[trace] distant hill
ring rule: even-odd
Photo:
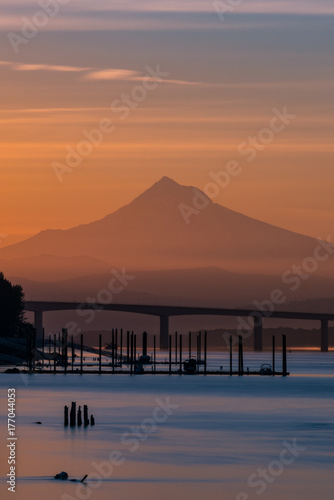
[[[254,307],[253,301],[261,302],[270,298],[272,290],[279,288],[284,292],[286,299],[285,303],[280,305],[280,309],[290,307],[290,303],[297,304],[297,308],[302,310],[305,300],[309,304],[312,299],[317,310],[323,302],[322,297],[328,297],[327,310],[331,310],[334,296],[334,280],[316,276],[312,276],[304,282],[298,291],[292,292],[283,282],[280,276],[248,275],[233,273],[217,268],[211,267],[199,269],[156,271],[135,271],[129,272],[135,278],[130,281],[120,295],[114,295],[112,300],[116,302],[154,304],[224,307]],[[46,300],[85,301],[89,298],[95,298],[98,302],[99,291],[105,289],[111,277],[111,273],[77,277],[65,280],[49,281],[34,281],[19,277],[10,277],[14,282],[22,284],[27,300]]]
[[[79,255],[75,257],[61,257],[50,255],[39,255],[28,258],[24,257],[12,259],[0,259],[0,267],[4,274],[10,276],[19,276],[18,282],[23,279],[30,279],[45,282],[56,280],[63,280],[77,278],[86,274],[88,270],[93,273],[108,273],[110,266],[101,260],[90,257]]]

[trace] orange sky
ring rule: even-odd
[[[0,200],[0,245],[11,241],[15,236],[32,234],[46,228],[66,228],[99,218],[125,204],[165,174],[179,182],[204,189],[210,178],[209,173],[224,170],[229,159],[239,161],[243,171],[219,195],[215,201],[240,212],[303,233],[324,237],[331,232],[334,211],[333,182],[333,58],[331,34],[332,8],[330,2],[318,2],[318,13],[314,12],[314,2],[259,2],[253,1],[229,14],[223,23],[206,2],[158,2],[155,8],[152,2],[141,2],[141,9],[131,0],[124,3],[125,12],[119,11],[119,2],[98,1],[95,7],[85,1],[79,7],[76,1],[63,7],[62,12],[15,53],[8,40],[0,49],[0,73],[2,93],[0,151],[0,174],[2,193]],[[103,119],[112,120],[116,128],[111,134],[104,134],[102,144],[93,147],[91,153],[59,183],[52,167],[53,162],[64,163],[67,145],[74,148],[84,139],[83,130],[89,131],[97,127]],[[297,117],[250,162],[238,152],[238,146],[270,123],[274,108],[281,110],[285,107]],[[158,65],[169,75],[130,110],[124,121],[111,103],[142,85],[148,64],[152,69]],[[0,27],[4,36],[11,32],[20,33],[23,9],[30,18],[36,10],[36,3],[1,0],[4,12]],[[115,27],[115,16],[119,20],[121,28]]]

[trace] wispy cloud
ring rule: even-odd
[[[204,29],[221,29],[221,23],[217,22],[214,0],[172,0],[150,1],[127,0],[107,2],[103,0],[72,0],[68,3],[61,6],[61,14],[54,17],[39,31],[98,31],[102,30],[127,31],[175,30]],[[250,14],[250,18],[254,15],[270,15],[274,17],[277,24],[283,22],[276,14],[286,15],[315,16],[334,15],[334,0],[244,0],[233,10],[233,18]],[[22,31],[22,19],[30,19],[40,10],[39,3],[26,0],[1,0],[1,6],[0,29],[15,31]],[[221,4],[230,5],[227,1],[222,0]]]
[[[112,80],[135,81],[142,81],[144,77],[146,81],[155,82],[157,81],[153,77],[149,77],[137,71],[126,70],[116,69],[110,69],[106,70],[96,71],[86,74],[85,79],[96,80]],[[205,85],[204,83],[198,82],[193,82],[184,80],[170,79],[164,79],[163,83],[178,85]]]
[[[164,83],[167,83],[177,85],[210,85],[203,82],[194,82],[183,80],[164,79]],[[143,78],[143,76],[137,76],[133,78],[131,79],[141,81]],[[151,81],[153,82],[155,81],[154,78],[151,78],[147,77],[147,81]]]
[[[80,72],[87,71],[91,68],[85,68],[69,66],[50,65],[40,64],[22,64],[16,65],[16,64],[12,66],[12,69],[16,71],[45,71],[68,72]]]
[[[142,81],[144,77],[148,81],[155,82],[154,78],[149,77],[145,74],[135,70],[122,69],[116,68],[97,69],[95,68],[71,66],[66,66],[46,64],[24,64],[7,61],[0,61],[0,66],[4,66],[14,71],[30,72],[39,71],[71,73],[83,73],[82,78],[87,80],[98,81],[108,80],[109,81]],[[185,80],[171,79],[164,79],[164,83],[175,85],[207,85],[201,82],[194,82]]]
[[[84,72],[92,70],[92,68],[86,67],[68,66],[62,65],[40,64],[29,64],[19,63],[11,61],[0,61],[0,66],[4,66],[7,67],[13,71],[45,71],[68,72]]]

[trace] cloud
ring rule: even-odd
[[[153,82],[157,82],[153,77],[149,77],[145,74],[141,74],[141,73],[137,71],[117,69],[106,69],[108,70],[95,71],[88,74],[83,78],[93,80],[112,80],[135,81],[141,81],[145,78],[146,81]],[[163,79],[163,83],[178,85],[201,85],[201,82],[193,82],[184,80],[170,79]]]
[[[167,83],[177,85],[207,85],[207,84],[200,82],[194,82],[182,80],[165,79],[164,78],[163,83]],[[137,76],[133,78],[131,79],[133,80],[142,81],[144,77],[145,76]],[[155,79],[150,77],[146,77],[146,80],[149,81],[155,82],[156,81]]]
[[[58,65],[42,64],[26,64],[9,61],[0,61],[0,66],[8,67],[13,71],[44,71],[67,72],[82,72],[89,71],[93,68],[71,66]]]
[[[136,78],[136,75],[139,75],[139,72],[130,70],[116,69],[106,69],[104,70],[96,71],[89,73],[85,76],[86,79],[95,80],[131,80]]]
[[[65,31],[69,32],[110,30],[119,31],[183,30],[202,29],[221,29],[222,25],[216,11],[231,4],[226,0],[172,0],[150,1],[127,0],[107,2],[103,0],[72,0],[67,4],[61,6],[59,15],[49,18],[49,22],[44,26],[39,31]],[[334,0],[244,0],[239,4],[226,9],[226,20],[232,23],[232,19],[242,19],[245,15],[253,22],[253,17],[263,15],[271,16],[277,24],[283,22],[276,14],[291,16],[323,16],[334,15]],[[26,0],[1,0],[0,29],[20,32],[25,24],[24,19],[32,20],[41,9],[38,2],[33,2]]]
[[[69,66],[50,65],[40,64],[18,64],[20,65],[13,64],[12,69],[16,71],[45,71],[68,72],[80,72],[87,71],[91,68],[85,68]]]
[[[69,73],[73,72],[76,73],[87,73],[82,77],[85,79],[95,81],[111,80],[118,81],[142,81],[144,77],[148,81],[156,82],[156,80],[152,77],[150,77],[145,74],[135,70],[119,69],[109,69],[93,70],[93,68],[83,67],[40,64],[27,64],[15,63],[8,61],[0,61],[0,66],[7,66],[13,71],[49,71]],[[184,80],[172,79],[164,79],[163,82],[168,84],[177,85],[207,85],[200,82],[193,82]]]

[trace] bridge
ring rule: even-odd
[[[328,327],[329,321],[334,321],[334,314],[318,313],[278,311],[276,310],[270,312],[258,310],[199,307],[174,306],[152,305],[114,304],[81,303],[72,302],[59,302],[25,301],[25,310],[34,313],[34,322],[37,332],[37,338],[42,340],[43,334],[43,314],[47,312],[59,311],[82,310],[97,310],[121,312],[140,314],[158,317],[160,318],[160,349],[168,349],[169,333],[169,318],[179,316],[217,316],[249,318],[253,325],[254,331],[254,350],[258,351],[262,351],[263,341],[263,320],[272,318],[315,321],[320,322],[321,328],[321,352],[328,352],[329,345],[328,336]]]

